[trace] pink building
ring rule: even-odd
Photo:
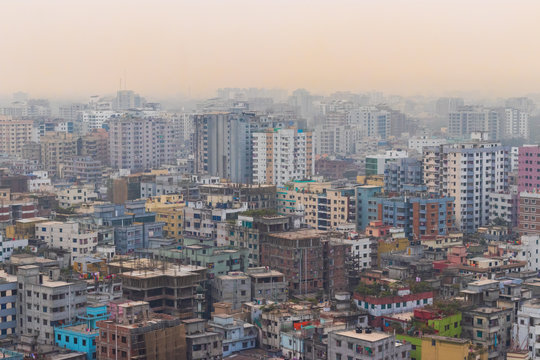
[[[540,191],[540,147],[537,145],[526,145],[519,148],[518,155],[518,193],[525,192]]]

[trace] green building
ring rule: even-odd
[[[411,343],[410,359],[413,360],[421,360],[421,352],[422,354],[421,348],[422,340],[420,337],[416,337],[402,334],[396,334],[396,339],[410,343]]]

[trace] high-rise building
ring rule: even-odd
[[[275,184],[280,187],[293,180],[302,180],[311,178],[314,173],[313,140],[311,132],[289,127],[288,129],[277,129],[260,132],[253,134],[253,182],[261,184]]]
[[[143,106],[144,100],[140,95],[131,90],[117,90],[117,96],[114,103],[116,110],[127,110],[131,109],[140,108]]]
[[[29,120],[13,120],[8,117],[0,116],[0,154],[14,155],[22,157],[24,145],[32,140],[33,128],[33,121]]]
[[[47,132],[46,135],[41,138],[40,145],[41,164],[44,169],[48,171],[50,176],[53,177],[60,173],[65,164],[78,154],[78,138],[72,134],[63,132]]]
[[[456,220],[456,226],[465,232],[474,232],[478,227],[489,224],[490,202],[489,193],[506,191],[508,186],[508,173],[510,164],[509,153],[509,148],[498,143],[485,142],[469,143],[447,144],[436,147],[429,147],[424,149],[424,180],[429,192],[437,192],[445,196],[454,197]]]
[[[489,140],[494,141],[500,139],[504,134],[503,123],[503,116],[499,110],[475,106],[463,106],[448,114],[448,133],[450,137],[461,139],[471,139],[471,133],[478,132],[486,133]]]
[[[504,136],[507,138],[518,138],[529,139],[529,113],[516,109],[510,108],[506,108],[505,113]]]
[[[457,108],[464,106],[464,100],[461,98],[442,98],[438,99],[435,106],[436,106],[436,113],[441,116],[446,117],[451,112],[453,112],[457,110]]]
[[[385,164],[384,171],[384,189],[386,193],[401,193],[404,189],[405,185],[419,185],[423,184],[422,169],[422,161],[412,158],[399,158]]]
[[[112,167],[116,168],[136,170],[139,171],[147,169],[157,168],[165,164],[174,164],[176,161],[176,151],[177,147],[176,134],[170,123],[162,119],[158,119],[129,116],[124,116],[110,121],[109,126],[109,143],[110,163]]]
[[[518,149],[518,192],[535,192],[540,191],[540,146],[536,145],[524,145]]]
[[[365,106],[349,111],[347,119],[348,124],[358,129],[358,135],[360,138],[365,137],[378,137],[385,140],[391,134],[391,115],[389,111],[383,110],[373,106]]]

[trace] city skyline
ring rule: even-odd
[[[66,1],[38,2],[3,2],[0,8],[6,16],[0,25],[0,31],[6,35],[0,41],[5,56],[0,59],[0,97],[22,90],[38,97],[69,98],[108,93],[115,89],[127,87],[157,97],[183,95],[195,98],[211,97],[219,87],[307,88],[317,93],[328,93],[338,90],[363,91],[381,91],[406,95],[423,94],[441,95],[458,91],[483,93],[488,96],[504,96],[537,92],[535,85],[540,79],[534,60],[540,49],[530,38],[540,29],[535,20],[540,4],[533,1],[510,3],[500,1],[454,2],[393,1],[288,2],[207,1],[153,2],[96,1],[83,5]]]

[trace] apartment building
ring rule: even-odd
[[[40,142],[40,148],[41,164],[44,170],[49,171],[50,176],[53,177],[60,173],[65,165],[67,163],[78,154],[78,138],[71,133],[59,132],[46,132],[44,136],[41,137]]]
[[[15,120],[4,117],[0,117],[0,154],[14,155],[17,156],[22,157],[24,145],[32,141],[33,135],[33,120]]]
[[[437,192],[445,196],[453,197],[455,206],[455,218],[457,227],[467,233],[473,232],[480,226],[489,224],[490,202],[490,193],[506,191],[508,187],[509,157],[509,148],[498,143],[486,142],[470,143],[449,144],[434,148],[425,148],[424,153],[424,181],[429,192]]]
[[[109,141],[110,165],[115,168],[122,169],[128,169],[136,171],[155,168],[165,164],[174,164],[176,161],[177,141],[175,132],[172,126],[166,120],[129,116],[120,117],[112,119],[109,123]]]
[[[54,330],[58,325],[73,323],[81,316],[85,315],[87,302],[86,293],[87,285],[85,281],[67,282],[59,280],[59,269],[50,269],[48,274],[41,273],[38,265],[26,265],[18,267],[17,276],[17,316],[18,320],[17,329],[18,333],[21,338],[22,345],[31,350],[35,344],[55,345]]]
[[[540,193],[532,192],[522,192],[519,194],[518,217],[518,231],[520,235],[536,235],[540,234]]]
[[[393,359],[406,359],[410,358],[411,344],[396,340],[395,335],[393,335],[368,329],[353,329],[349,330],[341,330],[330,332],[328,338],[328,359],[339,359],[344,360],[352,358],[362,360],[369,360],[374,359],[378,360]]]
[[[314,164],[313,136],[311,132],[295,128],[288,128],[286,129],[275,129],[253,134],[253,182],[260,184],[274,184],[278,186],[282,186],[293,180],[302,180],[312,178],[315,169]]]
[[[540,190],[540,146],[536,145],[525,145],[518,148],[518,192],[534,192]]]
[[[71,262],[75,261],[79,257],[83,257],[95,252],[98,241],[98,236],[97,232],[87,232],[80,228],[78,222],[66,222],[50,221],[48,222],[42,222],[35,225],[35,234],[37,238],[43,240],[51,247],[69,250],[71,254]]]

